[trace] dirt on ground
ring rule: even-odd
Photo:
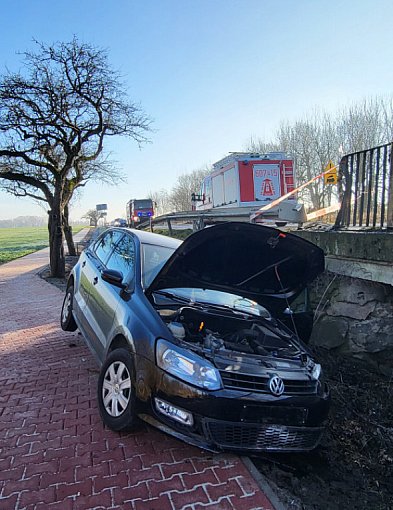
[[[265,455],[252,459],[259,470],[269,481],[276,490],[288,510],[325,510],[329,509],[384,510],[393,509],[393,381],[378,373],[366,362],[324,350],[318,350],[317,355],[324,368],[324,372],[330,384],[332,395],[331,411],[325,435],[320,446],[312,452],[303,454],[287,454]]]
[[[64,292],[66,291],[68,277],[72,269],[77,262],[80,256],[65,256],[65,277],[63,278],[52,277],[49,265],[45,266],[39,273],[39,276],[58,288]]]

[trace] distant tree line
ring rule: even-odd
[[[170,212],[174,212],[187,211],[191,210],[191,195],[193,192],[198,193],[200,189],[203,178],[211,172],[211,168],[208,167],[195,170],[189,173],[185,173],[180,175],[173,186],[170,190],[162,189],[158,191],[150,191],[149,196],[156,204],[156,215],[161,215]]]
[[[330,159],[337,165],[343,155],[391,142],[393,138],[393,97],[376,97],[364,99],[358,102],[342,107],[334,113],[318,110],[307,116],[292,122],[283,121],[271,141],[258,138],[251,138],[245,150],[261,153],[278,150],[287,152],[294,157],[295,161],[298,186],[306,182],[323,171]],[[323,180],[319,179],[311,184],[300,193],[300,197],[308,206],[310,210],[316,210],[329,205],[336,199],[336,188],[332,186],[325,186]]]
[[[5,228],[26,227],[44,227],[47,223],[47,218],[38,216],[20,216],[12,219],[0,220],[0,228]]]
[[[47,225],[47,218],[42,216],[20,216],[10,219],[0,220],[0,228],[7,228],[30,227],[43,227]],[[84,225],[84,224],[88,225],[90,223],[85,219],[70,221],[70,225]]]

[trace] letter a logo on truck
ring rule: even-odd
[[[275,195],[275,193],[274,188],[272,180],[267,178],[267,179],[264,180],[262,184],[261,193],[264,196],[271,196]]]
[[[279,198],[281,189],[280,168],[279,163],[272,163],[258,163],[253,165],[253,178],[255,194],[255,200],[273,200]]]

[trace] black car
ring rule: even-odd
[[[307,310],[295,314],[292,304],[299,299],[307,284],[324,270],[324,256],[321,249],[297,236],[264,226],[244,223],[228,223],[204,229],[188,237],[183,243],[165,236],[128,229],[108,229],[82,254],[69,279],[61,316],[63,330],[80,330],[101,367],[98,385],[99,408],[104,423],[115,431],[133,427],[137,418],[190,443],[215,451],[230,449],[253,452],[264,451],[299,451],[313,449],[320,440],[328,412],[330,396],[319,365],[299,334],[306,340],[312,324]]]

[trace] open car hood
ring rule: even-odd
[[[324,270],[324,253],[319,247],[295,235],[282,232],[274,228],[246,223],[231,222],[209,227],[195,233],[184,241],[168,260],[146,291],[148,295],[161,289],[194,288],[215,290],[238,295],[255,301],[272,311],[281,312],[298,296],[308,283]]]

